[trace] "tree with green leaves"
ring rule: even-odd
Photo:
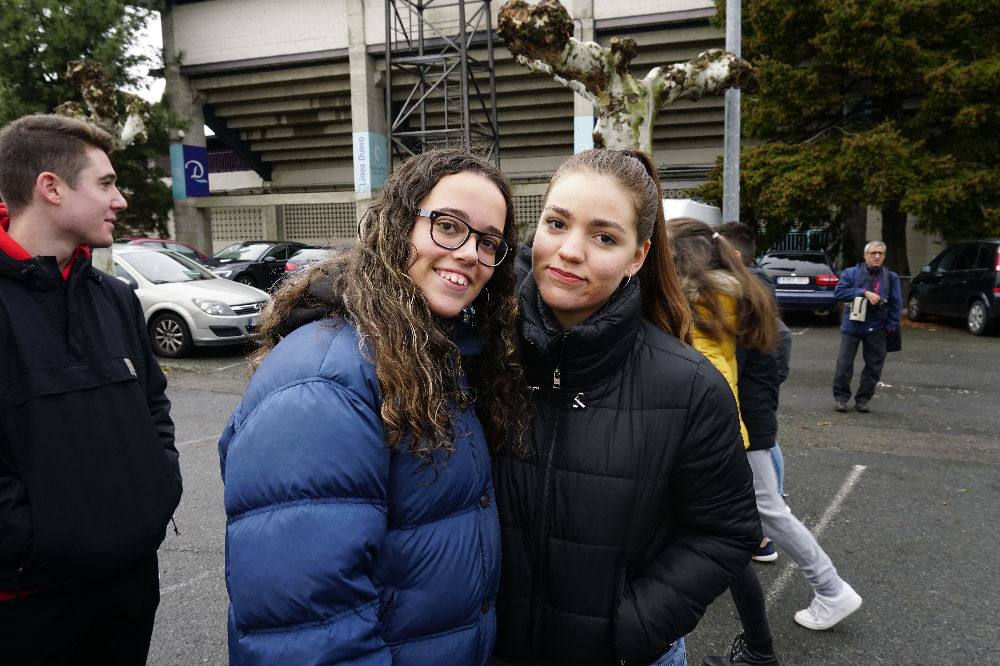
[[[147,56],[131,50],[152,12],[160,9],[160,2],[108,0],[0,0],[0,125],[30,113],[62,113],[87,119],[112,132],[119,140],[119,148],[111,158],[118,173],[118,182],[130,207],[118,217],[116,235],[166,234],[166,221],[172,203],[170,189],[160,180],[166,175],[153,161],[168,152],[168,129],[178,122],[161,104],[150,105],[124,89],[137,89],[145,78],[140,72],[152,64]]]
[[[745,143],[741,156],[741,218],[774,239],[795,227],[827,228],[851,257],[860,254],[865,206],[882,212],[883,240],[889,245],[887,263],[902,274],[910,273],[905,251],[907,213],[916,216],[918,229],[942,235],[947,241],[1000,234],[1000,0],[743,0],[743,56],[757,68],[760,89],[743,99]],[[721,202],[721,162],[712,171],[711,182],[697,193],[702,198]],[[721,15],[726,1],[715,0]]]

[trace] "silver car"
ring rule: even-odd
[[[113,251],[114,275],[133,287],[142,305],[152,346],[156,354],[167,357],[186,356],[194,346],[224,345],[244,342],[252,337],[260,311],[270,298],[267,293],[259,289],[217,277],[198,264],[173,252],[147,249],[137,246],[116,246]]]

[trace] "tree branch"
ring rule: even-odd
[[[702,53],[692,61],[652,69],[642,81],[652,94],[654,107],[659,109],[680,99],[699,100],[704,94],[715,95],[731,87],[751,90],[756,82],[756,75],[749,63],[725,51],[713,49]]]
[[[636,52],[633,40],[618,40],[622,47],[609,49],[591,41],[583,42],[572,37],[573,29],[572,19],[558,0],[543,0],[537,5],[530,5],[524,0],[511,0],[501,7],[499,14],[498,31],[512,54],[527,61],[540,61],[550,68],[545,72],[567,81],[577,81],[594,96],[604,92],[615,70],[624,69]],[[631,41],[631,51],[626,47]]]

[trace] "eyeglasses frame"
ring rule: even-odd
[[[468,240],[471,235],[475,235],[476,243],[477,261],[486,267],[495,268],[505,260],[510,253],[510,245],[503,237],[493,233],[476,230],[471,224],[452,213],[429,209],[417,208],[416,212],[417,216],[427,218],[431,223],[430,237],[433,242],[443,249],[456,250],[462,247]],[[448,247],[442,244],[433,235],[433,225],[441,215],[457,220],[467,227],[467,236],[455,247]],[[482,236],[487,236],[499,239],[505,249],[504,254],[496,264],[488,264],[479,257],[478,250]]]

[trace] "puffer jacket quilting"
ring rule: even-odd
[[[456,452],[427,466],[403,448],[389,452],[379,414],[381,398],[373,365],[360,354],[358,332],[351,325],[327,318],[301,327],[282,340],[259,368],[219,441],[227,517],[226,579],[231,601],[229,619],[230,660],[234,664],[484,664],[493,650],[495,617],[494,604],[499,572],[499,533],[484,433],[472,408],[455,414]],[[475,343],[459,345],[464,354],[477,352]]]
[[[750,473],[741,443],[735,400],[723,377],[702,355],[640,317],[640,290],[635,284],[621,288],[604,309],[579,326],[558,333],[547,320],[536,288],[530,276],[521,287],[521,329],[527,376],[535,389],[534,414],[528,452],[524,458],[505,453],[494,456],[494,480],[500,508],[504,574],[498,601],[497,657],[515,664],[650,664],[665,652],[670,643],[693,629],[708,605],[747,563],[761,536]]]

